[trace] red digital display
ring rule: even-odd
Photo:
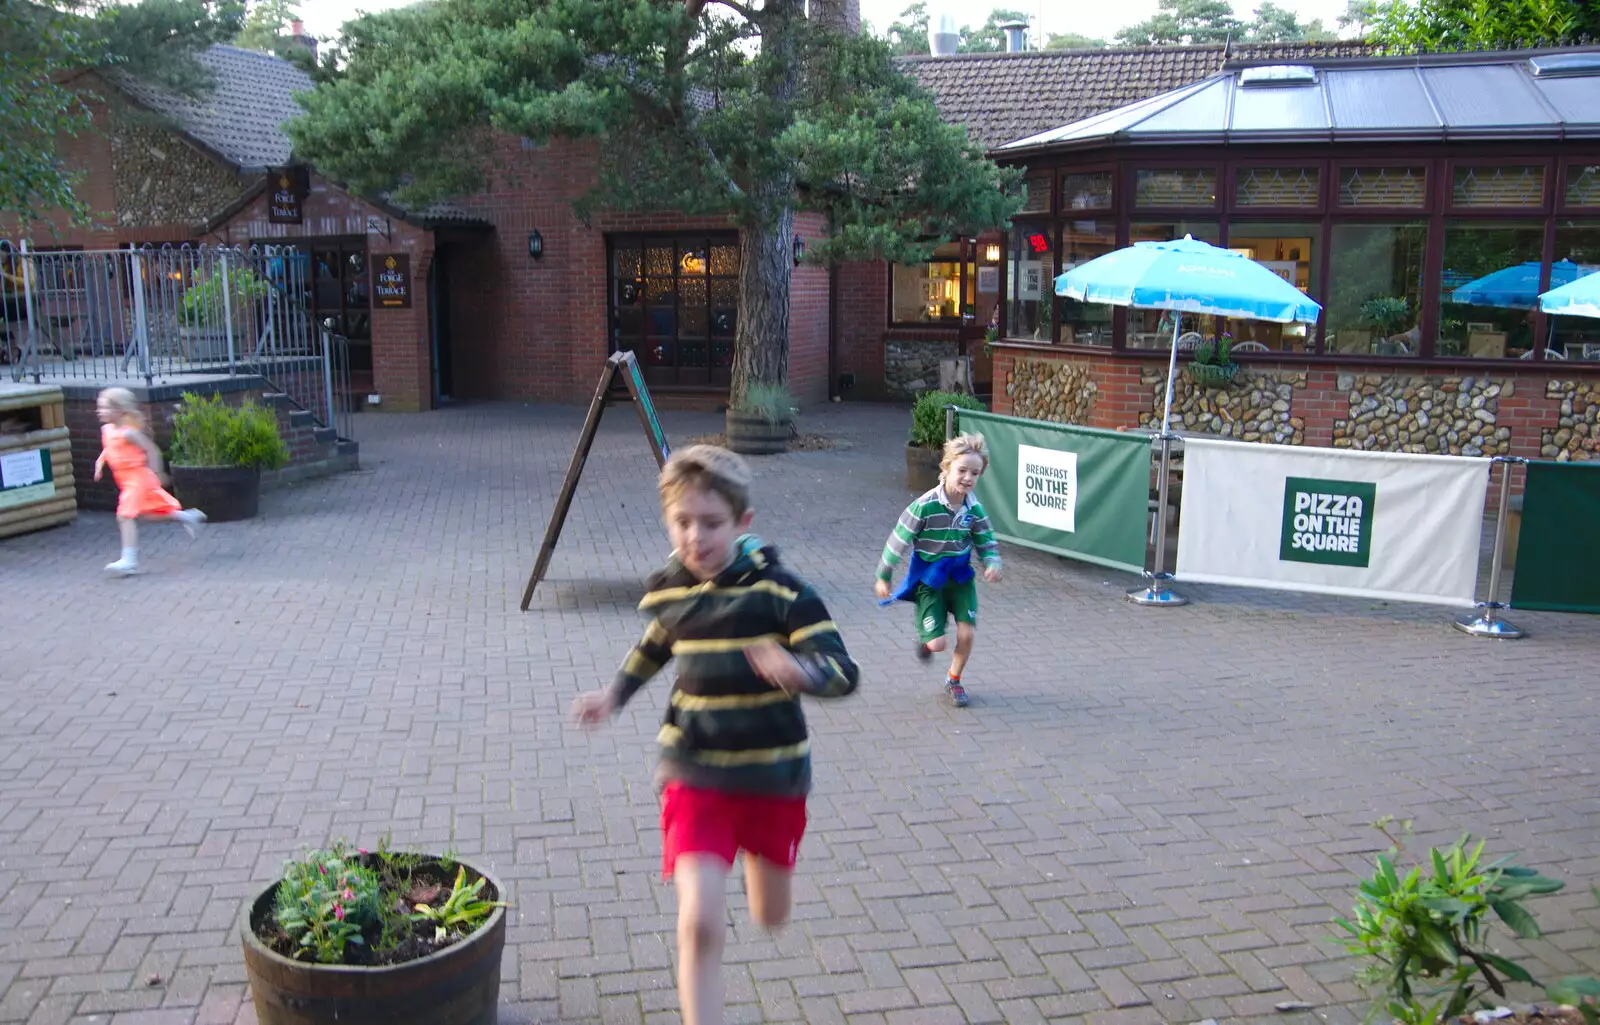
[[[1033,252],[1037,254],[1045,253],[1049,251],[1050,245],[1048,237],[1041,233],[1034,233],[1027,236],[1026,240]]]

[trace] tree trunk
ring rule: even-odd
[[[787,381],[790,315],[790,278],[793,265],[792,245],[794,214],[792,205],[785,205],[778,213],[775,225],[745,226],[740,234],[739,309],[736,332],[730,401],[735,407],[742,403],[751,385],[785,386]]]

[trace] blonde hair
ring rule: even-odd
[[[742,516],[750,507],[750,489],[752,474],[745,460],[727,449],[710,445],[694,445],[674,452],[663,467],[659,479],[660,500],[664,510],[688,492],[713,493],[727,501],[735,517]]]
[[[138,430],[145,430],[147,426],[146,418],[135,397],[129,389],[121,387],[109,387],[101,391],[97,398],[97,404],[102,403],[123,418],[131,421]]]
[[[989,459],[985,440],[981,434],[962,434],[950,439],[945,442],[940,466],[942,474],[947,471],[956,460],[968,454],[977,455],[982,461],[982,471],[987,469]]]

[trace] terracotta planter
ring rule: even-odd
[[[229,466],[217,467],[182,466],[174,464],[170,467],[174,494],[186,508],[197,508],[204,512],[209,522],[227,522],[256,517],[259,508],[260,472],[258,468]]]
[[[939,482],[940,463],[943,456],[943,448],[924,448],[908,443],[905,449],[906,473],[907,487],[920,494],[937,486]]]
[[[466,938],[425,957],[395,965],[371,967],[320,964],[291,960],[269,949],[257,935],[254,927],[272,913],[278,882],[261,893],[246,911],[241,927],[244,956],[257,1019],[263,1025],[463,1025],[496,1025],[500,971],[505,932],[505,908],[496,908],[482,927]],[[459,862],[488,879],[484,899],[501,900],[504,889],[496,879],[470,863]]]
[[[778,454],[787,450],[792,431],[792,422],[787,420],[775,423],[758,414],[744,413],[729,410],[726,414],[726,428],[725,435],[728,448],[733,452],[748,455]]]

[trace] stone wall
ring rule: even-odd
[[[237,173],[162,126],[152,116],[111,105],[107,119],[118,228],[183,225],[187,228],[202,223],[236,199],[247,187]]]
[[[1348,417],[1334,422],[1332,445],[1337,448],[1478,456],[1510,455],[1511,429],[1497,425],[1499,398],[1515,394],[1515,381],[1493,382],[1489,377],[1430,377],[1399,375],[1339,375],[1336,387],[1348,396]]]
[[[1559,401],[1559,419],[1556,425],[1541,432],[1540,457],[1562,461],[1585,461],[1600,458],[1600,381],[1557,380],[1548,382],[1545,397]]]
[[[940,360],[956,357],[960,353],[957,339],[889,339],[884,341],[885,354],[884,363],[885,387],[890,397],[899,399],[914,398],[920,391],[938,389]]]
[[[1098,388],[1092,377],[1091,366],[1084,364],[1042,359],[1017,359],[1011,366],[1004,379],[1004,392],[1009,396],[1013,415],[1067,424],[1086,424],[1091,417]]]
[[[1306,444],[1305,420],[1293,412],[1296,390],[1306,388],[1307,373],[1244,367],[1225,387],[1203,387],[1181,373],[1174,383],[1172,428],[1199,431],[1255,442],[1296,445]],[[1139,425],[1159,427],[1165,409],[1166,368],[1146,367],[1141,373],[1141,383],[1150,394],[1150,408],[1139,413]]]

